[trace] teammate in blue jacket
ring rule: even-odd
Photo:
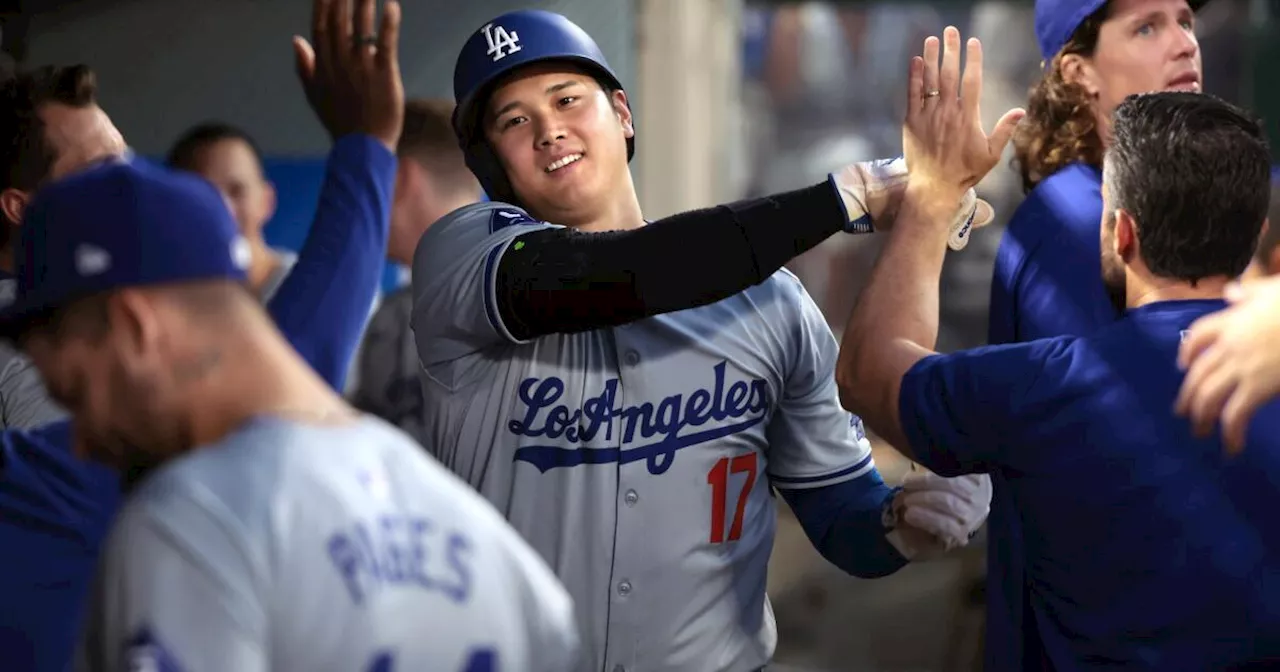
[[[988,670],[1073,669],[1220,670],[1280,657],[1280,518],[1274,514],[1280,480],[1280,412],[1265,414],[1244,457],[1230,460],[1218,439],[1194,437],[1190,423],[1171,412],[1182,378],[1176,359],[1184,332],[1197,318],[1221,309],[1223,288],[1250,264],[1269,200],[1269,153],[1261,125],[1241,111],[1204,93],[1157,92],[1128,99],[1114,113],[1113,140],[1104,159],[1101,279],[1110,290],[1125,297],[1125,317],[1087,336],[1066,336],[939,355],[933,351],[938,329],[937,303],[949,199],[984,171],[972,170],[958,149],[935,163],[920,161],[908,146],[907,158],[936,195],[923,194],[910,185],[898,221],[845,332],[839,376],[842,401],[904,454],[940,474],[998,474],[1021,527],[1021,628],[987,635]],[[936,105],[952,105],[963,128],[980,117],[968,86],[958,101],[946,86]],[[957,80],[960,37],[948,34],[942,81]],[[929,138],[940,129],[908,115],[908,134]],[[970,48],[968,64],[981,55]]]
[[[574,598],[588,670],[749,671],[769,663],[777,634],[764,586],[776,519],[776,489],[791,505],[816,548],[841,570],[867,577],[893,573],[918,553],[962,545],[985,518],[990,486],[984,478],[914,478],[901,493],[887,486],[876,471],[861,421],[840,409],[832,374],[838,348],[823,316],[795,277],[780,268],[791,257],[841,229],[868,230],[854,213],[844,173],[811,188],[645,222],[628,170],[636,130],[626,94],[591,37],[564,17],[543,11],[517,11],[486,22],[464,45],[455,70],[455,126],[469,165],[496,202],[463,207],[434,224],[420,240],[413,264],[414,329],[424,373],[426,447],[483,493],[552,566]],[[962,230],[975,212],[969,193],[958,194],[951,208]]]
[[[104,534],[119,504],[121,473],[74,457],[71,424],[62,422],[29,432],[7,431],[0,433],[0,548],[7,549],[0,566],[0,666],[6,669],[63,672],[70,660],[82,606]],[[375,130],[388,124],[388,115],[401,115],[401,103],[386,109],[363,111],[361,99],[367,92],[343,91],[323,80],[322,86],[310,88],[312,105],[335,140],[313,225],[295,267],[267,308],[297,351],[337,390],[341,386],[375,292],[385,248],[395,170],[394,139],[380,138]],[[96,132],[77,136],[80,142],[54,148],[55,165],[71,170],[124,151],[123,143],[111,141],[120,136],[90,96],[82,107],[59,111],[85,111],[106,122],[89,125]],[[31,112],[44,115],[48,105]],[[24,86],[21,78],[9,86]]]
[[[990,293],[988,343],[1013,343],[1066,335],[1088,335],[1118,319],[1123,297],[1109,294],[1100,279],[1099,224],[1102,215],[1101,168],[1113,108],[1129,94],[1157,90],[1200,90],[1201,57],[1194,32],[1194,11],[1205,1],[1167,0],[1036,0],[1035,27],[1043,59],[1042,76],[1031,91],[1026,116],[1014,138],[1015,158],[1027,196],[1011,218],[997,253]],[[1020,641],[1025,602],[1019,521],[999,474],[995,474],[991,522],[988,527],[987,630],[992,641]],[[1001,669],[1019,669],[1016,654]],[[1031,648],[1037,646],[1035,629],[1027,630]],[[989,664],[996,650],[988,648]]]
[[[1194,12],[1208,0],[1036,0],[1035,28],[1043,59],[1043,75],[1031,92],[1025,119],[1014,138],[1015,158],[1027,196],[1009,222],[997,255],[990,298],[989,342],[994,344],[1025,341],[1062,335],[1087,335],[1117,319],[1123,297],[1109,296],[1099,279],[1098,226],[1101,215],[1101,163],[1113,109],[1129,94],[1161,90],[1201,90],[1201,56],[1194,30]]]

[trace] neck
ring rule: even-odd
[[[13,253],[14,251],[12,246],[5,246],[0,249],[0,270],[10,275],[14,275],[14,270]]]
[[[411,266],[418,242],[422,235],[434,223],[446,215],[460,208],[480,201],[480,193],[465,193],[446,198],[423,198],[419,203],[415,221],[416,227],[414,233],[410,238],[401,241],[398,236],[391,236],[392,243],[388,247],[388,259],[405,266]]]
[[[309,423],[326,424],[352,419],[353,412],[277,333],[270,333],[257,337],[247,335],[227,342],[226,350],[234,352],[234,357],[225,358],[222,367],[191,384],[198,387],[191,396],[195,399],[189,412],[189,434],[193,446],[202,446],[218,441],[257,416],[274,415]]]
[[[1132,272],[1128,277],[1126,291],[1128,309],[1136,308],[1154,303],[1166,301],[1206,299],[1221,299],[1224,295],[1225,288],[1232,279],[1222,276],[1200,279],[1193,285],[1185,281],[1156,278],[1145,279],[1136,277]]]

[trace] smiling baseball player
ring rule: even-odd
[[[427,448],[482,492],[548,561],[575,599],[588,670],[758,670],[771,659],[777,634],[764,586],[776,521],[775,488],[783,493],[822,555],[847,572],[863,576],[892,574],[919,550],[961,545],[985,518],[990,488],[982,478],[951,480],[921,476],[896,496],[876,472],[860,420],[840,409],[833,374],[838,347],[822,315],[795,277],[779,268],[790,258],[839,230],[866,230],[883,208],[858,212],[846,184],[850,175],[874,173],[875,163],[851,168],[814,187],[645,223],[628,170],[635,130],[626,95],[592,39],[564,16],[520,10],[485,23],[464,46],[455,71],[455,126],[469,164],[495,202],[461,208],[430,227],[420,242],[414,261],[414,328],[425,378]],[[972,195],[959,208],[961,229],[974,219]]]

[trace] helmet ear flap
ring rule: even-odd
[[[465,161],[467,166],[476,177],[491,201],[503,202],[520,207],[506,174],[491,147],[484,141],[478,141],[471,144],[465,153]]]

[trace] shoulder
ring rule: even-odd
[[[1056,223],[1070,227],[1086,226],[1096,228],[1101,217],[1101,174],[1095,167],[1076,163],[1066,167],[1042,181],[1030,192],[1014,213],[1009,225],[1010,229],[1031,225],[1039,225]]]
[[[984,346],[945,354],[936,354],[925,357],[912,366],[904,378],[917,380],[933,378],[951,379],[955,383],[1001,382],[1007,384],[1015,383],[1027,389],[1034,387],[1043,380],[1055,382],[1069,374],[1073,368],[1071,363],[1088,344],[1085,338],[1074,336],[1063,336],[1024,342]]]
[[[533,217],[525,210],[517,206],[500,202],[480,202],[466,205],[448,213],[427,228],[422,240],[426,241],[462,229],[481,232],[480,236],[488,236],[508,228],[526,226],[549,226],[549,224]],[[419,250],[423,247],[420,241]]]
[[[552,224],[538,220],[519,207],[501,202],[484,202],[466,205],[447,214],[428,227],[415,248],[412,266],[414,282],[418,283],[425,276],[438,273],[444,268],[452,268],[459,264],[473,264],[477,253],[488,254],[525,232],[542,228],[559,228]]]

